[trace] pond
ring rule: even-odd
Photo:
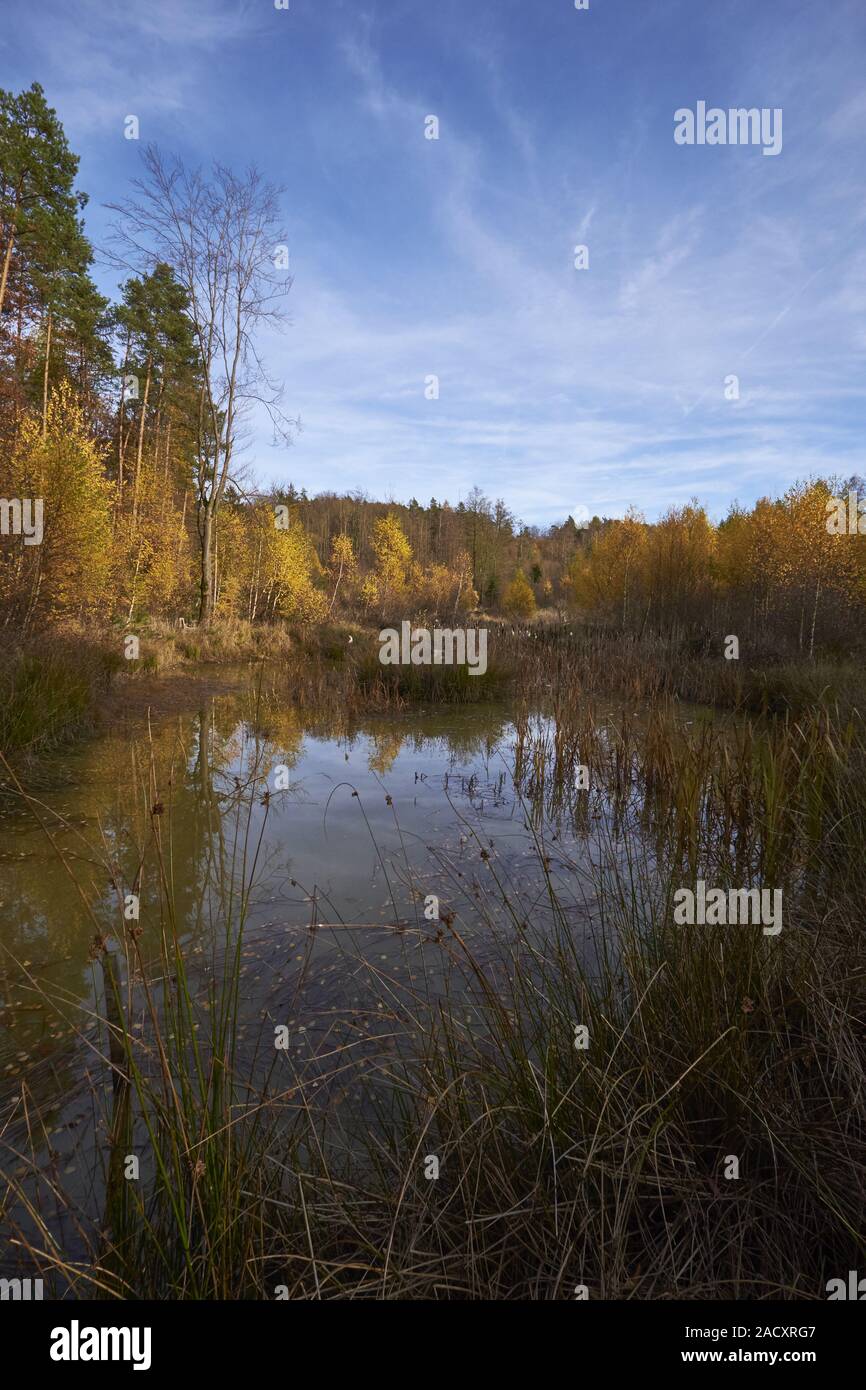
[[[152,706],[134,689],[116,702],[101,734],[42,761],[25,800],[13,796],[0,807],[0,1114],[5,1146],[0,1168],[24,1175],[23,1153],[37,1151],[79,1201],[93,1195],[93,1151],[105,1137],[110,1081],[102,1023],[107,997],[99,947],[108,945],[125,989],[132,941],[145,961],[159,960],[161,932],[174,932],[204,994],[243,927],[237,1063],[253,1068],[264,1038],[272,1059],[274,1028],[283,1027],[295,1065],[315,1076],[328,1040],[342,1029],[354,1030],[360,1045],[388,1036],[382,989],[402,998],[454,989],[442,946],[442,923],[457,919],[483,959],[485,919],[509,900],[538,922],[550,908],[543,870],[572,879],[591,839],[567,820],[539,822],[516,788],[513,773],[520,734],[512,713],[504,705],[455,705],[347,720],[339,711],[303,714],[248,670],[164,686]],[[588,930],[593,908],[586,889],[574,912],[575,930]],[[126,996],[133,1031],[146,1028],[134,990]],[[534,727],[543,734],[551,723],[538,715]],[[372,982],[379,1002],[366,998]]]

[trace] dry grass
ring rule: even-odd
[[[101,1209],[73,1215],[87,1253],[71,1261],[45,1206],[64,1201],[59,1178],[43,1163],[38,1117],[28,1112],[33,1170],[6,1178],[5,1216],[33,1270],[78,1294],[173,1298],[248,1297],[494,1299],[572,1297],[576,1285],[610,1298],[825,1298],[825,1282],[863,1260],[866,1207],[866,960],[862,928],[863,727],[822,714],[769,731],[749,723],[685,725],[673,706],[658,706],[648,722],[595,723],[583,704],[560,708],[557,729],[524,723],[514,772],[537,853],[519,877],[473,829],[476,871],[466,874],[444,856],[430,867],[449,911],[401,937],[419,982],[399,984],[381,974],[362,931],[347,962],[364,1003],[308,1023],[314,1045],[304,1058],[273,1051],[269,1027],[257,1059],[238,1053],[240,955],[258,851],[241,812],[260,791],[253,767],[209,886],[221,902],[222,962],[204,996],[187,957],[169,872],[170,848],[157,815],[142,846],[162,882],[161,960],[149,963],[119,916],[128,988],[116,994],[113,1104],[103,1123]],[[670,911],[674,888],[702,876],[711,882],[784,884],[785,928],[776,939],[749,927],[676,928]],[[116,1176],[134,1131],[155,1159],[156,1177],[147,1189]],[[594,816],[593,853],[576,861],[563,852],[556,825]],[[570,792],[578,759],[592,767],[592,800]],[[445,974],[445,988],[429,988],[431,961]],[[123,1021],[142,1008],[148,1026],[137,1032]],[[576,1024],[588,1028],[589,1048],[574,1048]],[[440,1163],[438,1180],[424,1175],[430,1156]]]

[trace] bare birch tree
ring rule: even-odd
[[[216,518],[240,443],[242,423],[257,403],[267,411],[276,439],[289,443],[296,423],[285,416],[280,407],[282,388],[269,379],[256,342],[265,328],[284,322],[284,302],[292,284],[287,268],[286,237],[278,222],[281,190],[263,180],[253,167],[241,176],[216,163],[209,175],[185,167],[179,159],[165,159],[153,145],[143,152],[144,176],[134,181],[135,195],[122,203],[108,205],[120,216],[115,228],[115,261],[139,271],[152,269],[158,262],[168,262],[189,297],[188,311],[201,364],[196,433],[195,477],[200,558],[199,622],[209,625],[214,609],[213,560]]]

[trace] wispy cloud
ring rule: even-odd
[[[119,132],[123,114],[139,112],[167,140],[203,160],[227,150],[289,186],[294,284],[291,329],[263,345],[271,370],[286,380],[286,405],[305,426],[289,453],[271,449],[265,420],[254,422],[249,461],[263,478],[293,476],[300,485],[457,498],[477,482],[534,522],[560,519],[581,501],[593,511],[659,510],[696,492],[718,512],[813,472],[862,468],[866,198],[851,160],[866,136],[866,111],[853,38],[866,38],[866,21],[856,5],[840,5],[845,24],[826,26],[815,8],[733,1],[736,22],[719,26],[708,12],[671,0],[633,18],[599,5],[587,16],[520,5],[367,1],[275,11],[269,3],[173,0],[114,10],[94,0],[52,0],[40,8],[9,0],[14,20],[5,53],[17,78],[42,80],[84,157],[81,169],[96,202],[117,196],[135,163]],[[673,110],[704,95],[708,100],[784,107],[785,143],[777,160],[755,159],[753,149],[684,149],[673,146]],[[590,245],[590,270],[573,268],[574,245]],[[441,118],[440,140],[423,139],[427,114]],[[439,377],[439,399],[425,400],[425,379]],[[724,393],[731,373],[740,377],[736,399]]]

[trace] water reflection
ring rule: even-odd
[[[99,992],[91,957],[94,937],[122,934],[122,903],[133,892],[140,900],[141,951],[156,954],[169,898],[173,923],[192,948],[211,945],[224,932],[226,911],[237,916],[242,882],[250,875],[255,846],[255,883],[244,913],[253,934],[305,927],[312,921],[371,923],[418,918],[418,892],[430,870],[427,847],[459,842],[455,815],[514,818],[514,805],[503,797],[503,762],[513,730],[504,710],[476,706],[354,722],[308,718],[251,683],[154,724],[144,720],[84,744],[56,761],[54,784],[28,804],[5,804],[0,820],[0,1087],[16,1090],[21,1076],[37,1058],[64,1063],[69,1035],[45,995],[93,1005]]]

